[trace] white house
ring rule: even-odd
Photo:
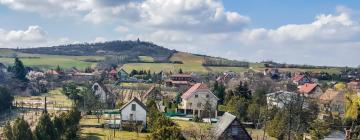
[[[184,93],[181,97],[182,101],[178,107],[178,111],[183,113],[186,114],[192,113],[193,116],[198,115],[199,117],[203,116],[212,117],[217,117],[217,103],[219,99],[212,93],[206,85],[201,83],[198,83],[194,85]],[[211,112],[213,113],[214,111],[215,115],[207,116],[210,114],[205,113],[205,109],[209,107],[211,107]]]
[[[104,103],[107,101],[107,96],[109,91],[107,89],[104,85],[97,82],[93,84],[92,89],[93,94],[94,94],[99,97],[99,100]]]
[[[146,107],[137,97],[134,98],[120,108],[121,119],[121,123],[122,125],[128,123],[135,122],[138,124],[142,124],[144,127],[145,129],[146,125],[146,121],[147,111]]]

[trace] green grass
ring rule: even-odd
[[[109,137],[113,137],[114,130],[110,129],[98,128],[81,128],[81,139],[86,140],[106,140],[111,138]],[[136,132],[132,132],[115,130],[115,138],[113,139],[130,140],[145,140],[148,135],[151,135],[148,133],[139,133],[139,136]]]
[[[57,105],[61,104],[60,105],[63,107],[71,107],[72,105],[72,101],[66,97],[66,96],[61,93],[60,89],[50,90],[47,94],[44,94],[40,96],[31,96],[27,97],[23,96],[15,96],[15,100],[18,101],[22,101],[39,100],[43,101],[46,95],[48,101],[56,102]],[[52,105],[49,106],[52,107]]]
[[[100,125],[104,123],[106,121],[100,118],[98,123],[98,118],[97,120],[96,116],[94,116],[90,118],[81,117],[83,118],[80,120],[80,125]]]
[[[139,56],[140,61],[145,62],[154,62],[154,58],[150,56]]]
[[[52,68],[56,68],[58,65],[63,68],[68,68],[75,67],[79,69],[84,69],[87,67],[92,66],[97,63],[91,62],[86,62],[84,61],[88,59],[97,60],[102,60],[105,58],[101,56],[72,56],[52,55],[32,54],[21,53],[17,53],[17,55],[24,64],[26,66],[35,66],[46,69]],[[14,62],[14,58],[0,58],[0,63],[3,63],[12,65]],[[8,54],[13,53],[15,53],[10,51],[10,50],[2,52],[4,50],[1,50],[0,56],[4,56],[8,57]]]
[[[253,139],[262,139],[263,137],[263,129],[246,129]],[[269,136],[265,133],[266,140],[276,140],[278,139]]]

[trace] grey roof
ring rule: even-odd
[[[217,138],[221,136],[223,133],[228,127],[236,118],[237,117],[227,112],[225,112],[223,116],[220,119],[216,125],[213,129],[214,134]]]
[[[119,109],[120,112],[122,110],[132,102],[135,101],[137,103],[143,108],[147,111],[148,111],[147,108],[138,98],[135,97],[133,98]]]
[[[213,131],[215,137],[218,139],[226,130],[232,123],[233,121],[237,119],[236,116],[233,115],[227,112],[224,113],[224,114],[216,124],[212,130],[212,133]],[[241,127],[246,131],[244,127],[242,125]],[[249,137],[251,137],[247,132],[246,132]]]

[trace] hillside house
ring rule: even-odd
[[[223,73],[223,75],[221,75],[215,80],[219,83],[221,83],[225,84],[226,83],[237,76],[237,74],[233,72],[227,72]]]
[[[298,94],[294,92],[282,91],[277,91],[277,92],[266,94],[267,104],[270,106],[275,106],[279,108],[282,108],[287,104],[293,99],[299,96]]]
[[[134,98],[124,105],[119,109],[121,116],[121,126],[123,127],[128,124],[135,123],[141,125],[143,125],[144,129],[146,127],[146,123],[147,119],[146,120],[147,113],[147,109],[145,105],[137,98],[136,97]]]
[[[281,75],[278,69],[265,69],[263,73],[265,75],[263,76],[268,76],[272,79],[279,79]]]
[[[311,78],[306,75],[295,75],[292,79],[293,83],[297,85],[304,85],[306,83],[312,83],[312,82]]]
[[[165,106],[163,104],[163,100],[164,98],[159,87],[151,86],[149,90],[146,91],[146,93],[142,95],[141,100],[144,104],[145,103],[150,100],[154,100],[156,103],[158,108],[162,113],[165,109]]]
[[[181,97],[182,101],[178,107],[178,111],[185,114],[192,114],[192,116],[198,115],[200,117],[217,117],[217,103],[219,99],[213,94],[205,84],[201,83],[197,83],[190,88],[184,93],[183,93]],[[210,108],[211,114],[215,114],[214,115],[209,116],[210,114],[205,113],[205,111],[209,111],[204,109],[209,108]]]
[[[298,89],[299,93],[304,94],[305,97],[316,98],[317,98],[323,94],[323,92],[319,85],[315,83],[305,83],[305,84],[298,87],[299,91]]]
[[[192,75],[190,74],[173,74],[175,75],[171,75],[169,80],[166,81],[166,86],[168,86],[173,87],[171,86],[178,87],[187,87],[191,84],[190,83],[194,81]]]
[[[123,69],[120,69],[117,73],[118,80],[119,78],[121,81],[125,81],[129,78],[129,74]]]
[[[348,89],[355,91],[360,89],[360,82],[356,81],[352,81],[348,83],[347,84]]]
[[[108,89],[105,85],[100,82],[95,82],[97,83],[94,83],[91,89],[92,89],[92,93],[97,96],[102,103],[106,103],[108,106],[109,107],[113,107],[115,102],[114,96]]]
[[[241,123],[241,121],[235,116],[227,112],[225,112],[223,116],[220,119],[215,125],[212,130],[214,137],[217,140],[252,140],[251,136],[249,134]]]
[[[344,114],[345,110],[345,93],[342,91],[337,91],[333,89],[330,89],[326,90],[324,94],[322,94],[319,98],[320,102],[321,106],[320,104],[321,109],[326,111],[335,112],[342,114]]]

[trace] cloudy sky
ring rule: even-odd
[[[168,48],[189,52],[225,57],[232,59],[254,61],[271,60],[288,63],[343,66],[360,66],[360,1],[354,0],[345,1],[341,0],[299,0],[295,2],[287,0],[100,0],[0,0],[0,47],[4,48],[49,46],[53,45],[84,42],[100,42],[112,40],[133,40],[138,39],[153,42]]]

